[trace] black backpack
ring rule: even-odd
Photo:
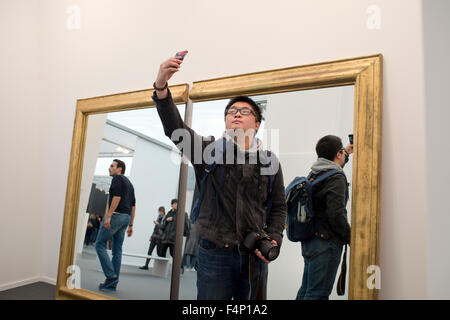
[[[334,169],[324,172],[314,177],[312,172],[306,177],[297,177],[290,183],[286,189],[286,200],[288,209],[287,220],[287,236],[289,240],[295,242],[308,240],[313,237],[319,225],[326,221],[326,217],[318,220],[314,217],[313,202],[313,187],[331,177],[338,174],[342,174],[346,178],[345,173]],[[346,179],[346,196],[348,199],[348,184]]]

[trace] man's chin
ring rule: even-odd
[[[228,132],[232,133],[236,133],[240,131],[243,132],[245,132],[245,129],[239,124],[232,124],[231,128],[226,129]]]

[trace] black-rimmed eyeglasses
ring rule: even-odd
[[[241,108],[232,107],[227,110],[227,114],[233,115],[238,113],[236,112],[240,112],[240,114],[246,116],[252,114],[256,117],[256,115],[253,111],[246,107],[242,108]]]

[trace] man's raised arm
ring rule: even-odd
[[[174,73],[179,71],[182,60],[178,58],[171,58],[161,64],[156,80],[154,84],[155,91],[152,97],[156,105],[158,113],[163,124],[165,135],[170,138],[173,142],[193,164],[203,164],[203,151],[206,146],[214,140],[214,138],[205,138],[197,134],[189,127],[185,124],[172,98],[168,85],[168,80],[172,77]]]

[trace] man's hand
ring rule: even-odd
[[[129,238],[130,237],[131,237],[133,233],[133,227],[132,226],[128,226],[127,233]]]
[[[254,254],[255,252],[255,255],[259,257],[262,260],[267,263],[270,263],[270,261],[266,259],[258,249],[255,249]],[[278,245],[276,241],[274,240],[272,240],[271,243],[277,245]]]
[[[111,228],[111,223],[110,225],[111,219],[111,218],[109,215],[104,222],[104,228],[108,230]]]
[[[353,153],[353,144],[349,144],[345,149],[345,150],[347,153],[349,155]]]
[[[175,72],[179,71],[182,61],[181,59],[177,58],[170,58],[161,64],[160,67],[157,77],[156,82],[155,80],[156,87],[160,88],[164,87],[167,82],[173,75]]]
[[[165,220],[169,222],[173,221],[173,217],[170,217]]]

